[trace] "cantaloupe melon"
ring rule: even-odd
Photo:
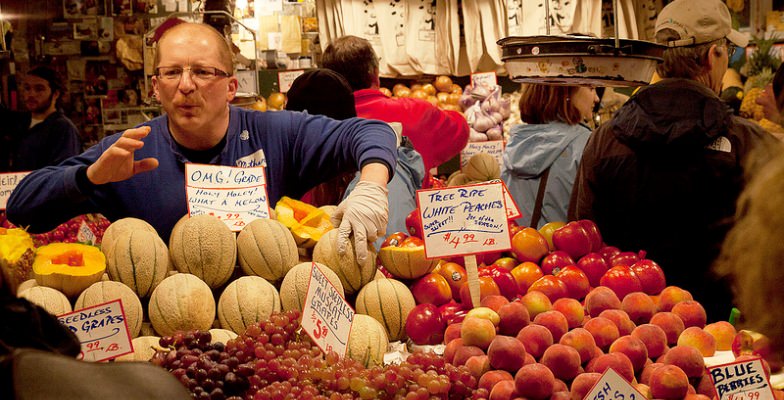
[[[211,344],[218,343],[223,343],[224,345],[230,340],[235,338],[239,335],[230,330],[226,329],[217,328],[213,328],[209,330],[211,337]]]
[[[101,245],[101,250],[106,255],[107,259],[111,258],[111,253],[117,237],[123,232],[136,231],[144,231],[154,233],[157,235],[157,231],[150,224],[143,220],[136,218],[128,217],[117,220],[111,223],[102,236]]]
[[[110,281],[102,281],[93,284],[83,291],[75,302],[74,309],[80,309],[108,302],[117,299],[121,299],[123,310],[125,316],[128,329],[132,337],[137,337],[141,329],[141,325],[143,320],[143,311],[141,303],[137,295],[126,285],[120,282]]]
[[[354,248],[353,236],[347,241],[346,251],[343,255],[339,255],[337,249],[338,229],[333,229],[324,234],[314,248],[313,253],[313,261],[323,264],[333,270],[339,277],[346,295],[350,295],[358,292],[362,287],[373,279],[376,269],[374,261],[376,257],[376,253],[374,247],[368,243],[368,259],[370,260],[363,265],[358,264]]]
[[[439,259],[426,259],[424,246],[410,247],[387,246],[379,250],[378,257],[385,269],[390,272],[393,276],[403,279],[416,279],[432,271],[436,266]]]
[[[29,279],[19,284],[19,285],[17,289],[17,296],[23,291],[30,288],[34,287],[39,286],[36,280],[34,279]]]
[[[180,273],[166,278],[153,290],[148,306],[148,315],[153,327],[158,334],[165,336],[171,335],[175,332],[181,330],[208,330],[212,325],[215,315],[216,306],[212,292],[205,282],[191,274]]]
[[[372,281],[363,287],[357,295],[355,305],[357,313],[368,315],[376,319],[385,327],[389,340],[400,340],[405,338],[405,321],[411,310],[416,306],[416,302],[411,292],[405,284],[393,279],[380,279]]]
[[[232,275],[235,268],[237,248],[235,235],[224,222],[213,216],[204,214],[192,217],[186,216],[180,219],[174,227],[170,236],[169,247],[171,259],[177,271],[195,275],[204,281],[211,288],[218,288],[227,282]]]
[[[164,351],[165,349],[161,348],[159,344],[160,338],[156,336],[140,336],[132,339],[133,353],[127,354],[114,359],[117,361],[149,361],[157,351]]]
[[[95,246],[75,243],[51,243],[37,249],[32,269],[35,280],[42,286],[47,286],[58,290],[71,299],[75,298],[85,289],[94,283],[100,281],[106,269],[106,262],[104,254]]]
[[[350,358],[362,363],[365,367],[370,367],[379,365],[383,365],[383,358],[389,345],[389,341],[385,330],[382,324],[372,317],[362,314],[355,314],[352,325],[347,345],[346,355]]]
[[[280,292],[281,303],[284,311],[295,309],[296,310],[302,311],[306,297],[311,273],[312,262],[304,262],[294,266],[286,275],[281,283]],[[345,294],[340,279],[332,270],[323,264],[317,263],[321,271],[343,296]]]
[[[51,314],[55,316],[71,312],[72,308],[69,299],[61,292],[52,288],[44,286],[35,286],[20,292],[19,297],[27,299],[28,301],[41,307]]]
[[[110,279],[123,283],[133,290],[140,298],[146,298],[150,296],[155,288],[167,275],[172,268],[170,261],[168,248],[157,233],[144,230],[126,230],[117,234],[114,239],[113,250],[107,254],[111,255],[107,258],[107,271]]]
[[[218,318],[223,329],[228,329],[236,333],[243,333],[248,325],[268,319],[272,313],[281,311],[280,298],[278,292],[275,287],[263,278],[256,276],[244,276],[230,283],[224,290],[219,299],[218,306]]]
[[[276,282],[283,278],[291,267],[298,263],[297,246],[288,228],[279,221],[267,219],[257,219],[245,226],[237,237],[237,244],[239,264],[246,274],[259,276],[271,282]]]
[[[500,166],[496,158],[489,154],[485,153],[478,153],[473,155],[462,169],[462,171],[466,176],[472,180],[485,181],[500,179]]]

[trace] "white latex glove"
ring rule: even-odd
[[[354,234],[354,246],[358,264],[365,265],[368,261],[368,243],[376,241],[378,237],[385,234],[388,221],[388,189],[376,183],[368,181],[359,181],[348,197],[340,203],[331,218],[332,225],[338,227],[338,254],[345,254],[347,243],[352,230]]]

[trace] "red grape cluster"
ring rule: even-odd
[[[322,399],[327,400],[350,399],[485,399],[489,396],[485,389],[476,389],[477,381],[465,367],[457,367],[448,363],[441,357],[431,353],[416,353],[400,364],[367,368],[353,359],[339,357],[336,352],[323,353],[309,338],[300,331],[298,310],[272,314],[269,320],[249,326],[244,333],[223,346],[219,344],[210,345],[209,332],[188,332],[162,338],[159,344],[172,350],[156,354],[152,361],[172,372],[191,392],[195,399],[246,399],[252,400],[275,399]]]
[[[32,234],[31,236],[36,247],[38,247],[55,242],[73,243],[78,242],[77,236],[82,222],[87,225],[96,237],[96,243],[100,243],[104,233],[110,224],[109,220],[102,216],[97,214],[87,214],[78,216],[58,226],[51,231],[40,234]],[[7,228],[16,228],[6,217],[5,211],[0,211],[0,227]]]

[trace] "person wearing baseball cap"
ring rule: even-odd
[[[744,168],[750,152],[755,148],[770,149],[781,145],[771,135],[753,123],[734,115],[728,105],[718,97],[733,49],[745,46],[749,40],[732,28],[730,13],[721,0],[674,0],[661,10],[655,26],[655,40],[666,47],[656,72],[662,79],[638,91],[618,111],[613,119],[596,129],[586,145],[570,200],[568,220],[591,219],[596,222],[607,244],[629,251],[646,250],[648,258],[659,264],[665,272],[667,283],[687,289],[705,307],[709,321],[724,320],[729,316],[733,303],[732,293],[726,280],[712,274],[711,265],[718,256],[722,242],[733,221],[736,201],[744,185]]]

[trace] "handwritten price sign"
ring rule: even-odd
[[[30,173],[30,171],[26,172],[10,173],[4,173],[0,174],[0,210],[6,210],[7,202],[11,194],[16,187],[22,179]]]
[[[774,396],[768,380],[765,375],[761,359],[746,360],[709,367],[708,372],[715,388],[717,394],[720,400],[773,400]]]
[[[463,150],[461,150],[460,157],[460,169],[464,168],[472,156],[479,153],[483,153],[491,155],[496,159],[500,167],[503,163],[503,156],[505,145],[504,141],[500,140],[495,141],[477,142],[469,142]]]
[[[475,185],[417,191],[417,200],[422,219],[426,258],[432,258],[482,253],[508,250],[511,246],[502,183],[486,183]]]
[[[482,85],[489,88],[495,88],[497,85],[497,76],[495,72],[487,72],[483,73],[477,73],[471,74],[471,83],[473,87],[476,87]]]
[[[303,315],[301,324],[303,329],[323,352],[335,351],[340,356],[344,357],[355,311],[345,300],[342,295],[321,271],[317,264],[313,262],[311,270],[310,280],[303,309]]]
[[[246,225],[257,218],[270,218],[270,213],[266,188],[265,169],[261,167],[243,168],[224,166],[186,163],[185,167],[186,171],[186,193],[190,216],[205,214],[212,215],[222,220],[233,231],[240,231]]]
[[[627,381],[611,368],[608,368],[591,390],[584,398],[584,400],[646,400],[645,396],[630,385]]]
[[[58,316],[58,320],[72,331],[81,342],[81,352],[77,359],[100,362],[134,352],[121,300],[117,299],[112,301]]]

